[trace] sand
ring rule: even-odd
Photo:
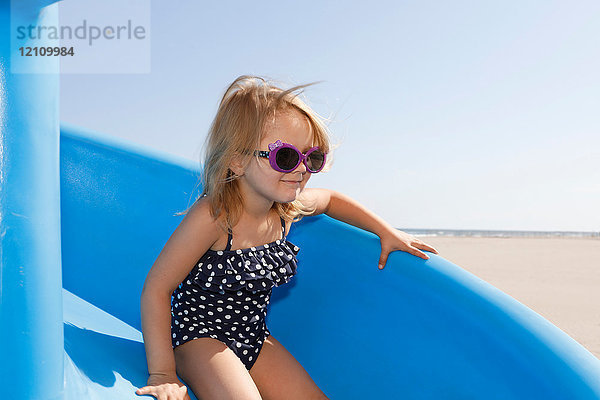
[[[577,341],[598,358],[600,358],[600,239],[558,238],[484,238],[462,237],[420,237],[423,241],[437,249],[441,256],[491,284],[538,313]]]

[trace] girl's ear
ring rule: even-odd
[[[241,155],[239,153],[235,153],[231,162],[229,166],[229,169],[234,172],[237,176],[243,176],[245,171],[244,168]]]

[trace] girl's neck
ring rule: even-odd
[[[254,187],[247,182],[245,175],[241,175],[239,181],[239,187],[243,201],[243,217],[244,219],[258,223],[264,222],[271,215],[273,208],[275,202],[256,190]]]
[[[268,219],[276,211],[272,203],[271,207],[267,209],[261,208],[254,208],[256,209],[245,207],[243,213],[243,218],[247,220],[247,221],[251,221],[257,224],[261,223]]]
[[[259,223],[264,221],[269,218],[272,213],[274,209],[274,201],[268,201],[270,202],[263,201],[257,202],[247,201],[247,197],[244,203],[243,214],[245,219]]]

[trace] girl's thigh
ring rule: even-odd
[[[329,398],[322,392],[299,362],[287,350],[287,349],[270,334],[263,344],[262,348],[255,363],[251,368],[250,373],[260,392],[262,399],[269,400],[325,400]]]
[[[174,351],[177,373],[191,388],[193,392],[199,400],[210,399],[227,400],[225,399],[256,400],[262,399],[258,390],[248,371],[240,359],[222,342],[216,339],[204,337],[192,340],[176,347]]]

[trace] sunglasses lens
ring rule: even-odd
[[[299,160],[299,156],[297,152],[291,148],[285,147],[278,150],[276,154],[276,162],[278,167],[283,170],[293,170],[297,165]]]
[[[311,171],[317,171],[321,169],[323,165],[325,157],[323,152],[316,150],[314,151],[308,155],[307,161],[308,169]]]

